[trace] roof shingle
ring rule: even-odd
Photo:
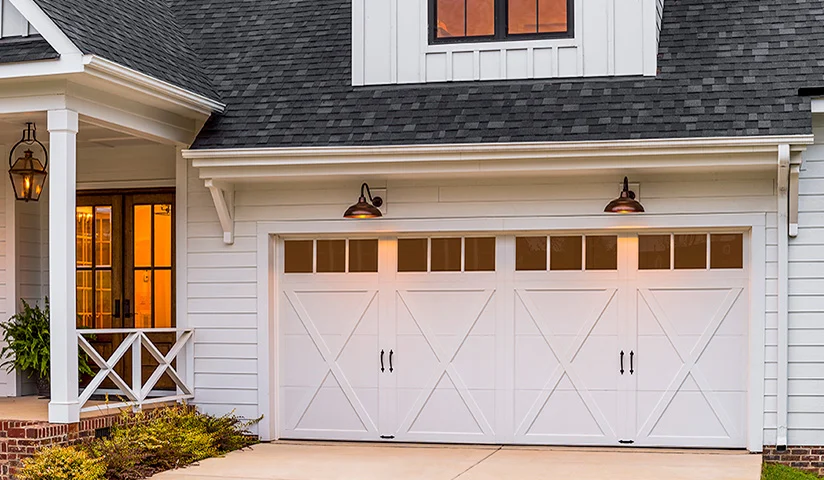
[[[0,39],[0,64],[35,61],[56,59],[60,56],[42,36],[37,35],[33,35],[28,37],[12,37]]]

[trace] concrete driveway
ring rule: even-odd
[[[701,451],[625,450],[511,447],[398,445],[295,443],[260,444],[249,450],[230,454],[224,458],[206,460],[197,466],[158,475],[152,478],[160,480],[266,479],[271,480],[483,480],[536,480],[540,479],[611,480],[760,480],[761,456],[735,452]]]

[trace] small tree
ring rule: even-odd
[[[23,311],[11,317],[8,322],[0,324],[0,339],[5,344],[0,353],[0,368],[4,368],[10,373],[15,370],[25,371],[36,380],[39,394],[43,396],[49,396],[50,362],[50,314],[48,297],[42,310],[38,304],[33,307],[22,299]],[[93,375],[94,373],[88,364],[86,356],[81,352],[79,356],[79,373]]]

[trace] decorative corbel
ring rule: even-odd
[[[234,242],[234,185],[207,179],[204,184],[209,190],[211,194],[224,235],[224,243],[231,246]]]

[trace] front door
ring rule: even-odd
[[[83,329],[170,329],[176,326],[174,312],[174,194],[170,192],[111,192],[101,193],[85,192],[78,194],[77,202],[76,249],[77,261],[77,327]],[[93,339],[93,346],[105,357],[109,357],[125,337],[119,333],[97,334]],[[174,342],[175,334],[166,332],[150,334],[150,338],[165,354]],[[150,355],[144,355],[143,376],[145,382],[156,365]],[[118,373],[125,379],[130,367],[128,354],[118,365]],[[164,377],[158,384],[158,389],[173,388],[173,383]],[[113,387],[108,383],[104,383],[104,388]]]

